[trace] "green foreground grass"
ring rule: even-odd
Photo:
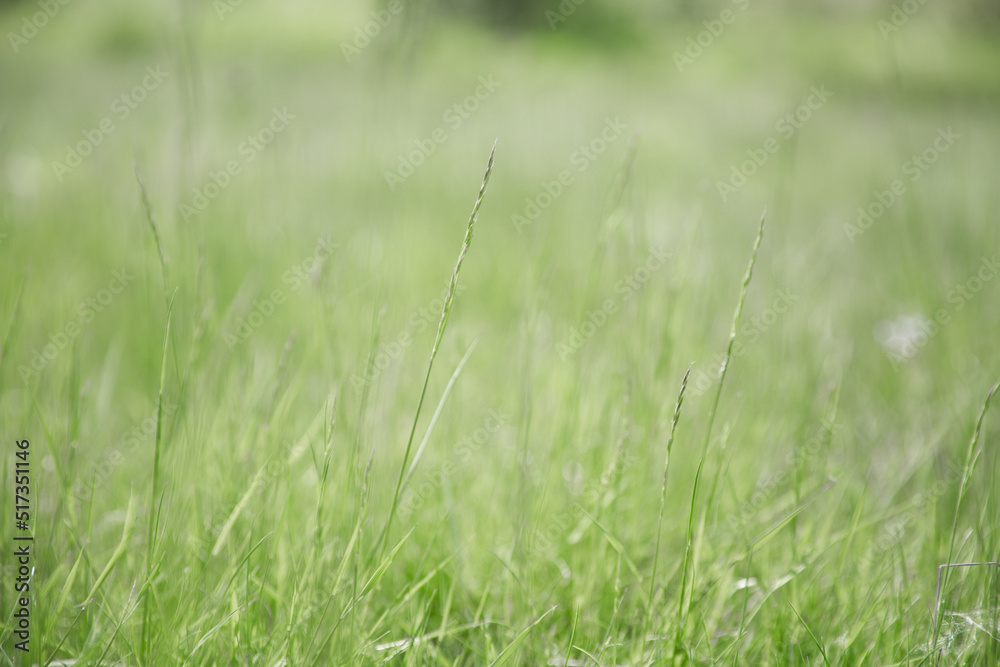
[[[569,36],[504,38],[449,24],[382,38],[347,64],[339,46],[365,13],[313,21],[247,4],[231,16],[178,16],[161,5],[122,11],[76,4],[14,56],[0,58],[0,413],[3,422],[2,664],[330,664],[551,665],[690,664],[806,665],[997,664],[1000,658],[1000,567],[945,568],[938,597],[940,564],[1000,562],[1000,426],[985,404],[1000,369],[997,251],[1000,49],[990,35],[953,27],[926,10],[885,41],[871,17],[837,20],[782,17],[754,7],[681,72],[672,57],[699,25],[645,27],[638,47],[591,51]],[[30,440],[33,560],[31,655],[15,650],[14,472],[21,439]],[[113,128],[74,169],[55,166],[105,118]],[[407,178],[385,177],[428,139],[435,148]],[[497,155],[473,232],[467,222],[495,139]],[[763,163],[732,193],[718,185],[755,154]],[[791,133],[779,125],[818,89],[827,91]],[[116,102],[160,67],[141,103]],[[894,200],[861,229],[857,210],[889,197]],[[476,110],[448,113],[485,83]],[[22,19],[17,5],[0,16],[4,35]],[[933,148],[933,164],[912,161]],[[582,151],[600,136],[606,148]]]

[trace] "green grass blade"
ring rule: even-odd
[[[164,292],[165,296],[169,290],[167,279],[167,257],[163,249],[161,239],[152,208],[137,160],[133,160],[133,169],[140,193],[140,198],[147,223],[152,235],[158,256]]]
[[[693,363],[687,369],[682,379],[670,425],[666,448],[663,476],[662,477],[661,492],[652,572],[650,578],[649,601],[646,612],[642,631],[640,656],[644,656],[647,635],[654,597],[657,569],[661,544],[663,516],[666,499],[666,493],[670,458],[677,427],[680,418],[684,395]]]
[[[1000,386],[999,379],[989,389],[980,411],[971,437],[966,452],[962,475],[959,485],[950,535],[948,552],[946,564],[950,564],[955,556],[954,552],[958,526],[959,515],[964,498],[968,490],[968,483],[977,465],[981,452],[979,445],[983,423],[993,397]],[[950,572],[952,568],[946,566],[935,604],[934,612],[933,631],[931,646],[932,650],[936,649],[941,624],[940,603],[941,594],[946,590]]]
[[[686,625],[685,606],[693,539],[694,513],[700,480],[706,459],[717,410],[729,365],[731,359],[748,287],[750,282],[765,228],[766,208],[761,217],[758,231],[740,290],[739,296],[733,319],[727,350],[720,371],[720,375],[709,413],[699,464],[697,468],[693,485],[687,527],[685,550],[682,562],[679,600],[678,605],[678,618],[675,651],[680,647],[683,631]],[[695,583],[692,579],[691,587],[693,590]]]
[[[479,342],[480,337],[478,335],[470,345],[456,367],[444,390],[423,437],[413,456],[412,462],[403,481],[403,489],[407,486],[415,471],[424,451],[439,417],[450,394],[469,357]]]
[[[85,605],[91,602],[117,563],[126,551],[135,521],[135,496],[131,494],[126,514],[122,536],[112,555],[93,585],[85,599]]]
[[[4,332],[3,338],[0,342],[0,381],[2,381],[4,368],[6,360],[9,355],[8,351],[11,338],[17,322],[26,280],[26,270],[25,275],[19,284],[18,289],[8,322]]]
[[[410,433],[395,488],[388,518],[381,542],[378,561],[382,559],[390,533],[393,520],[398,507],[399,497],[411,451],[415,434],[434,362],[449,319],[456,292],[460,270],[471,243],[479,211],[485,195],[493,168],[496,143],[494,143],[483,180],[473,209],[468,221],[466,232],[460,252],[450,280],[442,308],[442,312],[423,383]]]
[[[553,606],[532,623],[521,631],[514,639],[511,643],[506,646],[496,658],[489,665],[489,667],[498,667],[508,662],[524,640],[530,633],[543,619],[554,611],[557,607]]]
[[[165,328],[162,349],[158,396],[157,414],[153,458],[153,473],[150,497],[149,517],[147,533],[147,551],[146,556],[147,574],[151,573],[153,568],[153,558],[156,546],[156,535],[158,531],[159,510],[160,506],[157,502],[159,484],[163,418],[163,403],[173,304],[178,290],[175,290],[168,303]],[[147,658],[149,654],[151,600],[152,596],[148,595],[144,601],[142,643],[144,654]]]
[[[827,667],[832,667],[828,659],[824,647],[808,624],[805,621],[790,601],[788,601],[789,606],[808,633],[822,655],[823,660]]]

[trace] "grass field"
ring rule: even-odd
[[[549,29],[509,35],[408,10],[356,41],[372,17],[360,1],[334,11],[306,0],[288,3],[66,3],[28,38],[23,25],[39,5],[15,2],[0,13],[0,420],[3,438],[1,654],[8,665],[594,665],[1000,665],[1000,423],[988,400],[1000,372],[1000,189],[1000,50],[995,24],[954,19],[930,3],[888,31],[891,6],[823,15],[734,2],[700,20],[615,23],[597,43],[583,7]],[[26,578],[15,554],[30,543]]]

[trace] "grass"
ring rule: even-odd
[[[723,664],[994,665],[1000,660],[1000,462],[996,408],[1000,284],[984,265],[1000,248],[996,219],[1000,47],[983,29],[924,9],[888,41],[880,38],[873,13],[824,19],[751,8],[688,68],[678,73],[670,56],[701,24],[651,21],[634,29],[638,44],[591,51],[581,35],[495,36],[463,23],[392,26],[348,65],[337,47],[367,10],[329,18],[247,3],[226,18],[151,0],[139,9],[71,4],[20,53],[0,60],[0,419],[7,441],[30,439],[33,553],[31,655],[13,649],[15,563],[2,560],[0,664],[519,665]],[[844,231],[949,126],[960,136],[860,236]],[[3,448],[0,541],[9,551],[14,535],[14,446]],[[51,165],[108,116],[115,128],[61,181]],[[790,138],[777,135],[774,124],[822,84],[834,94]],[[779,148],[725,201],[716,184],[774,135]],[[447,136],[411,175],[390,191],[385,175],[440,126]],[[170,75],[122,120],[110,105],[157,64]],[[443,115],[491,74],[500,85],[455,127]],[[295,117],[250,159],[241,146],[269,124],[277,107]],[[180,210],[226,170],[228,160],[241,168],[187,220]],[[591,160],[579,152],[617,119],[628,127]],[[903,316],[947,314],[929,336],[913,333]],[[18,28],[24,5],[0,12],[0,33]],[[544,194],[551,198],[528,225],[511,222]],[[563,169],[573,177],[551,196]]]
[[[484,178],[471,214],[458,258],[451,276],[441,310],[441,315],[420,394],[413,422],[404,452],[397,482],[394,491],[380,551],[380,559],[384,552],[398,505],[399,495],[403,484],[420,415],[434,363],[445,331],[455,298],[459,275],[463,262],[471,244],[477,218],[493,170],[496,145],[495,142],[489,158]]]

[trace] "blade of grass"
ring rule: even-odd
[[[574,617],[574,621],[569,642],[567,648],[563,664],[563,667],[568,667],[579,621],[580,612],[581,610],[578,605]]]
[[[151,506],[147,539],[147,563],[152,563],[152,555],[155,548],[155,533],[158,528],[157,524],[158,516],[151,508],[155,506],[159,485],[161,448],[162,447],[164,392],[167,360],[174,299],[176,290],[171,298],[168,306],[162,350],[158,395],[156,430],[154,445],[153,478],[151,497]]]
[[[443,392],[438,404],[433,414],[423,437],[414,455],[410,466],[403,481],[403,488],[405,488],[414,473],[445,404],[454,386],[466,363],[481,338],[477,335],[457,365]]]
[[[625,551],[623,543],[605,526],[594,516],[577,503],[573,503],[577,508],[598,527],[611,547],[622,557],[629,569],[640,582],[643,580],[642,576],[635,564]]]
[[[260,490],[260,486],[264,483],[264,476],[272,459],[268,458],[258,471],[247,490],[240,500],[236,505],[225,522],[213,547],[211,554],[213,558],[218,555],[236,521],[254,495]]]
[[[167,275],[167,258],[164,252],[155,218],[145,186],[137,159],[134,159],[133,164],[134,172],[140,193],[140,198],[145,216],[153,238],[158,255],[160,265],[162,282],[165,296],[168,290]]]
[[[963,470],[956,501],[949,542],[948,556],[946,564],[952,563],[961,505],[968,490],[968,483],[978,462],[982,450],[978,447],[984,419],[994,395],[1000,386],[1000,380],[996,381],[990,388],[979,413],[974,430],[967,448]],[[934,610],[933,634],[931,645],[932,650],[936,650],[940,627],[941,616],[940,611],[940,599],[947,586],[951,567],[945,567],[943,581],[939,581],[939,591]]]
[[[822,655],[823,660],[827,667],[832,667],[827,657],[825,649],[810,627],[805,621],[790,601],[788,601],[789,606],[798,619],[805,628]]]
[[[114,644],[116,639],[119,634],[121,629],[124,624],[132,615],[138,607],[138,598],[134,602],[130,600],[129,605],[123,612],[121,617],[116,623],[111,636],[105,644],[105,648],[93,664],[98,665],[104,665],[104,659]]]
[[[418,402],[416,411],[395,488],[389,514],[381,541],[378,560],[382,560],[390,533],[391,527],[397,508],[401,489],[406,471],[415,434],[434,362],[449,319],[456,292],[457,283],[462,264],[470,246],[479,212],[493,170],[496,141],[490,154],[485,174],[473,209],[468,222],[466,232],[457,262],[453,270],[442,308],[442,312]]]
[[[68,575],[57,600],[54,613],[52,615],[54,625],[54,620],[58,618],[62,611],[68,598],[70,592],[74,583],[82,561],[83,561],[86,550],[81,548],[78,556]],[[52,627],[47,628],[51,631]]]
[[[781,529],[789,523],[818,498],[831,488],[837,483],[836,479],[830,478],[824,486],[811,497],[799,505],[789,513],[771,525],[762,533],[750,541],[747,553],[754,548],[762,546]]]
[[[146,555],[147,573],[152,571],[156,540],[156,533],[158,529],[159,510],[157,506],[157,494],[159,486],[159,474],[162,439],[164,392],[168,350],[172,317],[172,310],[177,291],[175,290],[168,303],[161,358],[156,427],[153,462],[153,475],[150,502],[147,536],[147,551]],[[142,644],[144,655],[148,659],[150,614],[151,595],[144,600],[143,619]]]
[[[379,582],[401,549],[413,533],[416,528],[411,528],[382,561],[357,595],[343,611],[326,636],[322,643],[320,643],[315,657],[310,664],[316,664],[322,655],[325,648],[331,640],[342,622]]]
[[[688,570],[690,566],[694,521],[694,510],[701,476],[706,460],[716,413],[730,362],[748,287],[750,282],[765,228],[766,208],[760,219],[758,232],[741,286],[738,300],[734,315],[727,349],[720,371],[719,379],[708,416],[701,457],[696,472],[692,492],[687,527],[685,550],[682,562],[679,600],[678,605],[678,622],[674,649],[675,658],[680,646],[683,632],[686,625],[685,608]],[[694,588],[693,574],[690,588]]]
[[[25,270],[25,275],[20,282],[16,296],[0,347],[0,380],[3,376],[3,370],[8,354],[9,345],[12,334],[15,328],[15,324],[18,320],[18,317],[25,284],[27,281],[27,270]]]
[[[750,587],[749,583],[750,577],[752,558],[752,546],[747,557],[747,565],[744,580],[746,584],[744,587],[744,596],[742,605],[740,622],[735,643],[735,649],[733,666],[737,667],[742,641],[744,635],[746,624],[746,613]]]
[[[125,552],[134,526],[135,512],[135,496],[131,494],[127,510],[121,539],[109,560],[93,585],[85,600],[84,607],[91,602],[119,560]]]
[[[506,663],[513,655],[520,645],[532,630],[547,616],[555,610],[558,606],[553,606],[532,623],[521,631],[507,647],[506,646],[489,665],[489,667],[498,667]]]
[[[330,468],[333,456],[333,429],[336,422],[337,395],[336,393],[328,400],[329,408],[329,417],[324,420],[324,455],[321,467],[314,456],[314,463],[319,481],[316,505],[316,532],[314,542],[315,553],[318,557],[324,536],[323,529],[324,524],[323,505],[323,500],[326,494]]]
[[[395,616],[402,608],[406,604],[455,558],[456,554],[452,554],[447,557],[419,581],[410,586],[402,596],[391,606],[387,606],[378,619],[368,628],[366,640],[370,640],[374,634],[390,616]]]
[[[640,659],[645,655],[646,640],[654,597],[657,569],[662,533],[662,524],[666,499],[666,494],[670,457],[677,427],[681,413],[684,395],[692,366],[692,364],[686,369],[676,401],[675,408],[671,422],[667,441],[664,468],[662,479],[661,491],[653,565],[650,580],[649,601],[645,616],[642,633]]]
[[[377,584],[388,569],[399,552],[412,534],[415,528],[411,528],[383,560],[366,582],[362,589],[350,606],[343,613],[341,618],[344,618]]]

